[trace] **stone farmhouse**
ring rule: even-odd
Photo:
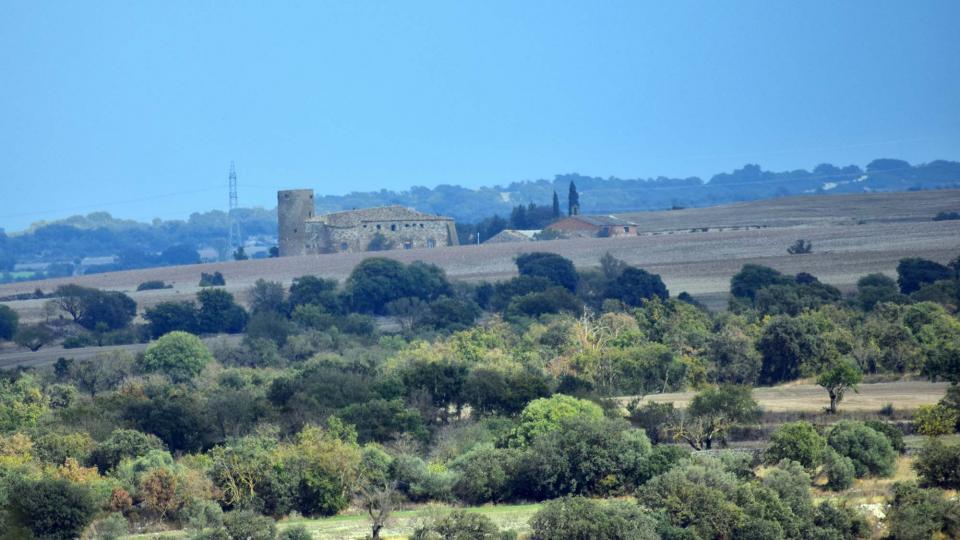
[[[301,190],[278,191],[278,224],[280,256],[288,256],[346,252],[361,252],[373,249],[408,249],[458,245],[458,239],[453,218],[422,213],[410,208],[394,206],[361,209],[314,215],[315,207],[313,190]]]
[[[565,238],[592,237],[606,237],[637,236],[637,227],[635,223],[612,216],[572,215],[554,222],[547,226],[545,230],[552,231]]]

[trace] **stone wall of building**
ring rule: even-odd
[[[382,236],[384,245],[389,245],[391,249],[403,249],[430,248],[457,244],[455,230],[451,237],[451,222],[439,220],[383,220],[366,222],[350,227],[335,227],[317,222],[307,222],[307,251],[318,253],[347,252],[366,252],[378,234]]]
[[[422,213],[409,208],[395,206],[352,210],[314,216],[314,198],[312,190],[290,190],[278,192],[278,208],[280,256],[289,256],[341,252],[367,252],[378,235],[382,236],[380,249],[412,249],[459,245],[454,221],[450,218]]]
[[[315,207],[313,189],[298,189],[296,190],[286,190],[278,192],[278,224],[279,252],[280,256],[293,256],[306,254],[306,246],[307,236],[306,221],[314,217]]]

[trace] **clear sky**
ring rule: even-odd
[[[873,157],[895,157],[917,162],[960,157],[960,1],[724,1],[389,1],[221,2],[199,1],[45,2],[4,0],[0,2],[0,226],[14,232],[33,222],[101,209],[139,219],[186,217],[190,212],[227,206],[226,175],[231,159],[238,164],[241,206],[274,206],[276,188],[314,187],[319,194],[452,183],[475,187],[574,172],[605,177],[708,176],[753,162],[774,170],[811,168],[820,162],[864,165]]]

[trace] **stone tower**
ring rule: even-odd
[[[313,217],[315,209],[314,198],[314,193],[312,189],[299,189],[278,191],[278,218],[279,252],[280,256],[293,256],[306,254],[306,220]]]

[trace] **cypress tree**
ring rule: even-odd
[[[558,195],[554,189],[553,196],[553,204],[552,213],[554,218],[560,217],[560,205]]]

